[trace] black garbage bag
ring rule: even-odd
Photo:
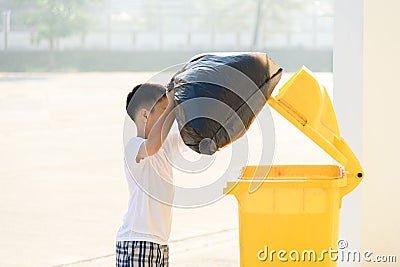
[[[215,54],[202,54],[194,57],[179,71],[173,76],[167,88],[175,88],[175,113],[181,136],[185,144],[198,153],[212,155],[218,150],[241,137],[246,132],[256,116],[266,103],[274,88],[280,80],[283,70],[264,53],[217,53]]]

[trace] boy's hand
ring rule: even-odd
[[[174,88],[172,88],[172,89],[166,92],[166,96],[168,100],[168,105],[174,105]]]

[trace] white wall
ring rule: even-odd
[[[399,213],[400,195],[400,173],[398,169],[400,127],[398,127],[400,110],[400,86],[397,78],[400,74],[400,57],[399,53],[400,41],[400,17],[397,13],[400,9],[400,0],[356,0],[352,1],[336,0],[335,5],[334,77],[334,103],[342,134],[354,151],[360,158],[366,176],[361,186],[343,200],[340,237],[348,240],[350,248],[354,249],[358,248],[361,252],[368,250],[374,253],[372,258],[377,255],[397,255],[397,263],[385,263],[384,266],[398,266],[400,259],[400,243],[398,239],[400,235],[400,217]],[[361,266],[377,266],[377,263],[369,264],[362,260]],[[354,263],[341,264],[339,266],[358,266]]]
[[[363,164],[366,175],[363,188],[362,209],[362,247],[373,251],[377,254],[391,255],[397,255],[398,264],[382,264],[382,266],[399,266],[400,258],[400,207],[400,166],[399,162],[400,144],[399,140],[400,136],[399,118],[400,112],[400,86],[399,82],[400,72],[400,27],[400,0],[365,0],[364,5],[364,60],[363,125],[362,129],[363,141]]]

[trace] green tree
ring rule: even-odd
[[[37,41],[44,40],[48,41],[50,51],[53,52],[55,41],[61,38],[77,34],[83,36],[87,34],[91,23],[91,19],[89,14],[87,11],[89,4],[96,2],[97,1],[81,0],[37,0],[32,3],[32,1],[26,1],[26,5],[31,5],[30,11],[26,17],[25,23],[31,26],[33,30],[34,38]]]

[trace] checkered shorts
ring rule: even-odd
[[[168,267],[168,262],[169,250],[168,245],[163,245],[147,241],[116,241],[116,266],[119,267]]]

